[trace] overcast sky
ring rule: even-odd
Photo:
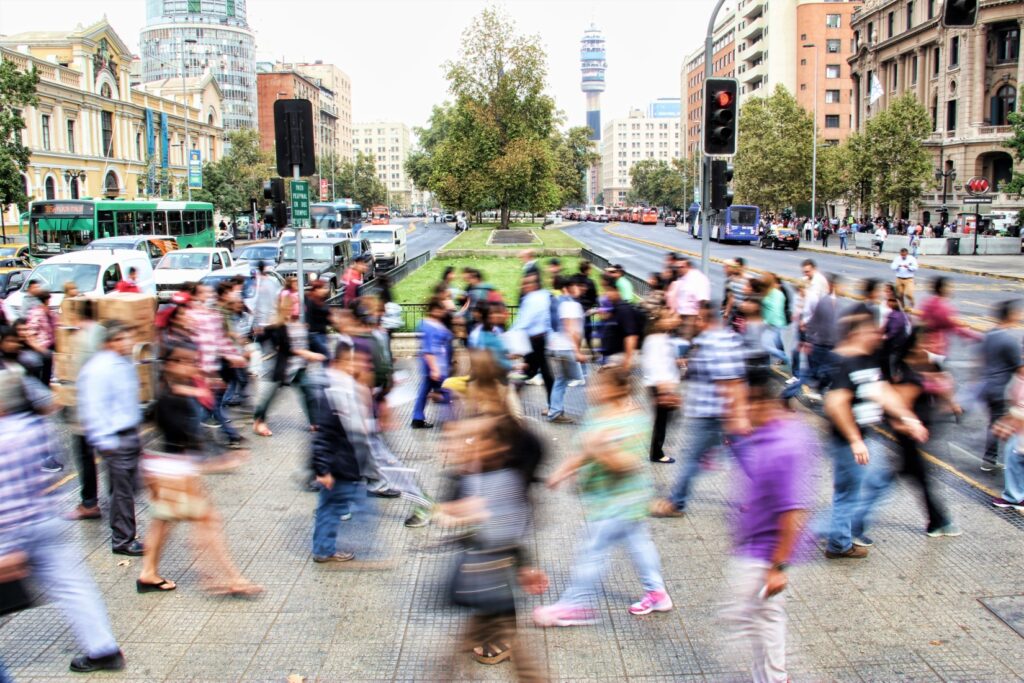
[[[258,60],[312,61],[317,59],[336,64],[353,78],[353,121],[394,120],[417,126],[426,122],[432,105],[448,97],[440,64],[456,56],[460,35],[473,16],[490,3],[483,0],[248,0],[248,21],[256,36]],[[522,32],[538,34],[548,54],[549,89],[572,126],[584,124],[584,96],[580,90],[579,39],[592,20],[605,32],[609,67],[602,102],[603,120],[626,115],[632,106],[642,107],[658,97],[679,97],[679,69],[685,55],[701,44],[714,0],[506,0],[502,3]],[[8,34],[31,30],[71,29],[79,22],[88,25],[106,14],[114,29],[132,50],[138,50],[139,31],[145,24],[145,0],[0,0],[0,32]]]

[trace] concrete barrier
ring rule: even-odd
[[[1020,254],[1022,249],[1021,239],[1014,237],[1002,237],[978,236],[978,255],[1007,254]],[[965,236],[961,241],[961,253],[971,253],[973,246],[973,235]]]
[[[918,250],[918,255],[946,255],[948,246],[946,237],[941,238],[921,238]],[[883,254],[897,254],[903,248],[910,248],[908,235],[891,235],[886,238],[883,247]],[[877,252],[877,248],[874,244],[874,236],[870,233],[856,233],[855,245],[857,249],[871,250]],[[955,238],[961,236],[954,233]]]

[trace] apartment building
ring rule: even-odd
[[[408,210],[412,209],[414,188],[411,180],[405,170],[405,162],[412,150],[410,127],[402,123],[394,122],[373,121],[353,124],[353,150],[374,157],[378,178],[387,186],[390,206]]]
[[[627,117],[612,119],[604,125],[601,138],[601,182],[604,204],[611,206],[621,206],[626,204],[626,197],[631,185],[629,171],[635,163],[647,159],[657,159],[668,162],[680,156],[680,117],[649,116],[643,109],[633,109]],[[652,107],[650,113],[656,113],[657,109]]]

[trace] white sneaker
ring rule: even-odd
[[[584,386],[586,383],[585,379],[579,379],[577,380],[573,380],[569,382],[567,386],[570,387]]]
[[[537,386],[539,385],[543,385],[544,381],[542,375],[538,374],[525,381],[525,384]]]

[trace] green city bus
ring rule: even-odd
[[[141,235],[166,235],[175,238],[180,248],[215,246],[217,228],[213,216],[213,204],[204,202],[164,201],[134,201],[103,199],[84,199],[80,200],[40,200],[31,203],[29,213],[29,252],[33,258],[45,258],[58,254],[82,249],[94,239],[109,237]]]

